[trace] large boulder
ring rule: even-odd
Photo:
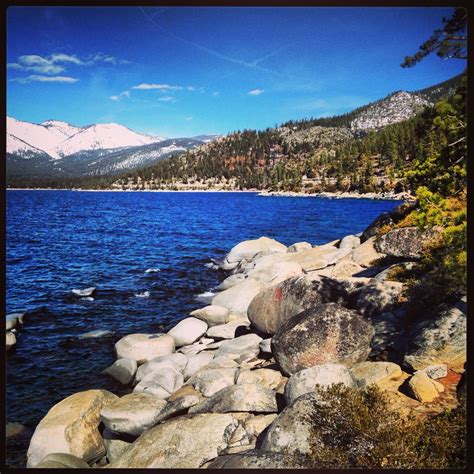
[[[184,382],[184,378],[181,372],[170,366],[163,365],[144,376],[134,389],[134,392],[143,392],[151,394],[159,398],[166,399],[172,393],[182,386]]]
[[[220,267],[224,270],[232,270],[244,259],[251,260],[257,253],[268,255],[274,253],[283,252],[287,252],[287,247],[273,239],[266,237],[261,237],[258,239],[245,241],[241,242],[232,248],[225,258]]]
[[[64,453],[50,453],[43,458],[35,467],[45,469],[66,469],[73,468],[86,469],[90,466],[84,461],[70,454]]]
[[[251,333],[246,335],[241,336],[234,339],[224,341],[216,351],[215,358],[224,356],[234,360],[239,363],[258,355],[260,351],[259,345],[262,340],[262,338],[255,334]]]
[[[243,329],[248,326],[244,323],[240,323],[229,323],[209,328],[206,334],[207,336],[216,340],[231,339],[235,338],[236,332],[239,327]]]
[[[212,305],[221,306],[227,308],[230,312],[238,314],[246,314],[249,305],[252,300],[259,292],[265,288],[265,284],[249,278],[234,286],[217,294],[212,300]]]
[[[375,237],[371,237],[363,243],[354,249],[351,254],[351,260],[357,264],[363,267],[369,267],[373,265],[381,258],[385,256],[385,254],[377,250],[375,246]]]
[[[293,244],[289,247],[288,248],[287,252],[290,253],[294,253],[308,250],[312,248],[311,244],[307,242],[298,242]]]
[[[234,432],[240,423],[230,414],[212,413],[205,414],[188,415],[168,420],[149,430],[137,439],[123,454],[118,460],[110,464],[109,467],[116,468],[199,468],[205,463],[216,458],[227,446]]]
[[[364,242],[369,239],[378,235],[382,227],[388,225],[392,226],[399,222],[415,208],[417,204],[416,202],[407,202],[398,206],[390,212],[386,212],[378,216],[363,232],[361,236],[361,242]]]
[[[259,384],[251,383],[244,383],[246,384],[232,385],[227,387],[217,392],[210,398],[191,408],[189,412],[194,413],[219,412],[219,413],[238,412],[271,413],[276,413],[278,410],[275,392]]]
[[[216,393],[226,387],[234,384],[237,372],[237,368],[215,368],[213,369],[204,370],[196,374],[194,378],[191,381],[196,389],[198,389],[204,396],[209,397],[213,396]]]
[[[414,370],[421,370],[431,365],[438,364],[445,364],[453,370],[457,372],[464,372],[464,363],[466,362],[467,348],[466,332],[467,320],[467,299],[463,298],[456,303],[452,308],[442,311],[439,315],[428,321],[421,324],[414,330],[415,334],[405,355],[404,362]]]
[[[422,231],[415,227],[404,227],[392,230],[378,238],[375,243],[375,247],[377,251],[384,253],[390,256],[409,259],[418,259],[422,257],[424,247],[429,240],[436,235],[436,231]]]
[[[307,393],[316,391],[319,387],[323,388],[340,383],[348,387],[355,387],[355,382],[349,369],[344,366],[339,364],[328,363],[307,368],[300,371],[292,375],[289,379],[286,385],[284,394],[287,404],[290,405],[300,396]]]
[[[196,405],[201,401],[203,397],[196,390],[195,393],[183,394],[184,395],[173,397],[175,398],[170,397],[166,406],[162,409],[157,418],[157,422],[161,422],[170,418],[179,416],[183,415],[187,413],[189,408]],[[185,386],[191,388],[193,387],[187,386]]]
[[[360,242],[360,237],[358,237],[354,235],[346,235],[341,241],[338,248],[342,249],[347,248],[352,249],[360,245],[361,241]]]
[[[207,469],[301,469],[311,467],[305,457],[272,452],[267,452],[256,449],[241,453],[225,455],[220,456],[207,466]]]
[[[274,285],[283,281],[289,278],[297,276],[302,274],[303,270],[299,263],[290,261],[278,261],[273,264],[266,266],[260,269],[252,270],[248,271],[248,278],[269,285]]]
[[[161,371],[167,368],[171,369],[177,372],[182,372],[188,361],[188,357],[183,354],[179,353],[174,353],[169,355],[156,357],[138,367],[135,377],[135,383],[138,383],[146,377],[149,378],[150,374]]]
[[[271,389],[275,389],[279,386],[282,381],[282,376],[280,372],[276,370],[265,368],[253,370],[241,370],[239,374],[237,379],[236,384],[249,384],[247,383],[259,384],[267,388]]]
[[[331,362],[341,364],[349,367],[366,359],[370,351],[370,343],[374,334],[373,326],[356,311],[347,309],[335,303],[317,305],[298,314],[281,326],[272,338],[272,350],[276,360],[285,374],[293,374],[303,369],[317,365]]]
[[[394,308],[398,304],[403,288],[403,283],[392,281],[386,281],[384,282],[372,282],[362,286],[352,291],[349,296],[351,303],[351,307],[357,310],[367,317],[373,317]]]
[[[52,407],[36,428],[30,442],[27,454],[27,467],[34,467],[49,453],[62,453],[71,454],[87,462],[97,460],[105,454],[105,447],[99,431],[101,409],[118,400],[117,396],[105,390],[90,390],[76,393],[66,398]]]
[[[225,324],[229,315],[229,309],[215,305],[208,305],[206,307],[192,311],[190,315],[195,317],[206,322],[209,327]],[[221,289],[226,289],[225,287]]]
[[[298,398],[292,405],[285,408],[274,421],[270,426],[264,435],[260,448],[262,451],[279,452],[291,455],[309,455],[312,449],[313,427],[313,423],[320,418],[317,416],[319,399],[317,393],[309,393]]]
[[[104,373],[108,374],[121,383],[126,385],[132,382],[134,378],[135,374],[137,370],[137,363],[135,359],[122,358],[116,361],[110,366],[104,370]]]
[[[144,393],[132,393],[122,397],[109,405],[101,409],[100,414],[101,419],[107,430],[113,433],[137,436],[143,433],[147,429],[153,426],[157,423],[157,418],[160,412],[165,407],[166,402],[150,394]]]
[[[320,278],[311,279],[305,276],[300,276],[287,279],[280,283],[262,291],[255,296],[251,302],[247,311],[248,317],[252,324],[257,330],[270,335],[274,334],[284,323],[294,316],[302,311],[310,308],[319,303],[330,301],[333,297],[333,287],[328,279]]]
[[[124,337],[115,344],[115,350],[118,359],[125,358],[135,359],[139,365],[156,357],[173,353],[175,350],[175,342],[173,337],[169,335],[151,334],[139,334],[131,334]]]
[[[183,372],[185,380],[190,377],[203,367],[210,363],[214,359],[214,354],[208,351],[204,351],[192,356],[188,360]]]
[[[107,452],[106,456],[109,463],[116,461],[131,444],[131,442],[123,439],[125,437],[110,432],[106,429],[103,429],[102,435]]]
[[[208,327],[207,323],[199,319],[193,317],[189,317],[181,321],[167,333],[174,338],[176,347],[180,347],[182,346],[191,344],[201,337],[207,331]]]

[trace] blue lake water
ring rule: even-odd
[[[31,313],[19,334],[16,350],[7,355],[7,421],[19,422],[32,429],[55,403],[77,391],[93,388],[104,388],[120,394],[127,390],[100,372],[114,361],[113,345],[121,337],[132,332],[154,332],[167,329],[194,309],[205,305],[195,298],[213,289],[224,276],[205,265],[213,259],[220,259],[238,242],[266,235],[288,245],[300,241],[321,244],[364,229],[379,214],[396,206],[400,202],[348,199],[260,197],[253,193],[146,193],[47,191],[7,191],[7,313],[27,311]],[[28,443],[24,440],[9,445],[7,462],[13,466],[22,464]],[[97,294],[91,302],[73,297],[71,289],[97,286]],[[77,341],[78,335],[97,329],[114,331],[113,337]],[[149,297],[135,296],[147,292]]]

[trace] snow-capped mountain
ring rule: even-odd
[[[135,132],[121,125],[115,123],[105,124],[96,124],[84,127],[77,127],[61,121],[49,120],[39,124],[25,122],[7,116],[7,153],[31,158],[34,151],[38,150],[48,155],[53,159],[57,159],[83,151],[120,149],[157,143],[165,139],[161,137],[157,137]]]
[[[195,148],[216,138],[218,135],[201,135],[197,137],[169,139],[138,133],[116,123],[106,124],[95,124],[84,127],[77,127],[61,121],[49,120],[39,124],[30,123],[7,117],[7,172],[10,177],[80,177],[112,174],[150,165],[171,155]]]

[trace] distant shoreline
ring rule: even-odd
[[[245,190],[221,190],[217,189],[203,190],[165,190],[161,189],[157,190],[133,190],[111,189],[87,189],[67,188],[63,189],[57,188],[7,188],[7,191],[64,191],[87,192],[110,192],[131,193],[135,192],[162,193],[255,193],[259,196],[264,197],[285,197],[308,198],[314,197],[336,199],[361,199],[384,200],[402,200],[400,201],[415,200],[414,196],[408,193],[399,193],[395,194],[391,193],[368,193],[346,192],[332,192],[306,193],[285,191]]]

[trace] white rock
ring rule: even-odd
[[[206,322],[210,328],[211,327],[217,325],[225,324],[227,322],[227,318],[229,314],[229,310],[223,307],[215,305],[210,305],[203,308],[192,311],[190,315],[202,320]]]
[[[73,294],[83,297],[88,297],[94,294],[96,290],[96,288],[94,287],[87,287],[89,288],[81,289],[73,289],[71,290]]]
[[[264,252],[268,254],[287,251],[287,247],[273,239],[265,237],[258,238],[260,239],[243,241],[232,248],[225,258],[221,268],[225,270],[233,270],[244,258],[249,259],[253,258],[258,253]]]
[[[6,348],[7,352],[9,350],[16,345],[16,336],[11,331],[7,331],[6,334]]]
[[[208,327],[207,323],[199,319],[193,317],[189,317],[181,321],[168,332],[168,335],[170,335],[175,339],[175,343],[176,347],[178,347],[191,344],[201,337],[206,332]]]
[[[135,387],[134,392],[140,393],[141,392],[149,393],[158,397],[159,398],[168,398],[171,393],[172,393],[182,386],[184,382],[184,378],[181,372],[172,367],[162,366],[144,376],[141,380]]]
[[[135,382],[138,383],[146,377],[148,377],[152,374],[166,369],[170,369],[178,372],[182,372],[182,366],[173,358],[169,358],[169,356],[162,356],[153,359],[150,361],[138,367],[135,378]],[[187,358],[184,354],[175,353],[185,358],[187,364]],[[172,356],[176,354],[171,354]]]
[[[210,397],[222,389],[226,387],[234,384],[237,372],[237,368],[217,368],[204,371],[203,373],[198,374],[196,380],[193,385],[197,389],[206,397]]]
[[[235,337],[235,334],[238,327],[246,327],[246,325],[242,323],[230,323],[212,327],[207,330],[206,335],[214,339],[231,339]]]
[[[258,355],[260,351],[259,345],[262,340],[262,338],[255,334],[247,334],[231,340],[226,340],[216,351],[215,357],[225,356],[237,361],[238,362],[242,362],[247,359],[249,359]]]
[[[307,393],[312,392],[316,389],[316,385],[323,387],[327,387],[336,384],[341,383],[348,387],[355,387],[356,385],[349,369],[342,365],[330,363],[319,365],[304,369],[296,373],[290,377],[286,385],[284,395],[289,406],[300,396]]]
[[[185,380],[189,378],[190,376],[194,374],[203,367],[209,364],[214,358],[214,354],[207,351],[203,351],[189,358],[185,367],[183,373]]]
[[[297,242],[299,243],[295,243],[289,247],[288,248],[287,252],[290,253],[294,253],[311,249],[312,247],[313,246],[309,243],[307,242]]]
[[[139,365],[156,357],[170,354],[175,351],[175,342],[173,337],[169,335],[147,334],[140,334],[131,334],[120,339],[115,345],[116,354],[118,359],[123,358],[128,358],[135,359]]]
[[[157,423],[158,416],[161,411],[166,405],[166,401],[157,398],[151,394],[143,393],[132,393],[122,397],[116,401],[101,409],[100,414],[101,419],[107,430],[113,433],[133,435],[137,436],[153,426]]]
[[[264,284],[251,279],[247,279],[242,282],[216,295],[212,300],[212,304],[227,308],[230,312],[238,314],[246,314],[248,306],[252,300],[259,292],[265,288]]]
[[[135,374],[137,370],[137,364],[136,360],[132,359],[124,358],[116,361],[110,366],[103,371],[123,384],[128,384],[132,382],[134,378]]]
[[[338,248],[342,249],[347,248],[351,249],[355,248],[360,245],[360,238],[355,236],[356,235],[346,235],[341,241]]]

